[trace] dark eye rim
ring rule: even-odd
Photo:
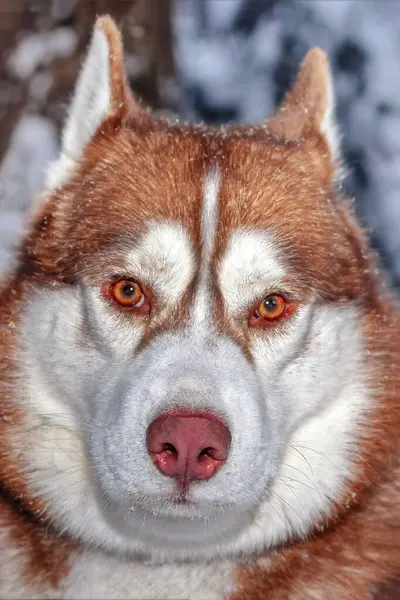
[[[253,303],[249,309],[248,318],[248,325],[252,328],[266,328],[275,327],[293,315],[299,304],[298,302],[292,299],[286,294],[282,292],[277,291],[275,292],[268,293]],[[259,305],[268,298],[275,296],[282,297],[285,303],[285,308],[281,315],[275,318],[269,319],[262,317],[258,312]]]
[[[112,277],[108,282],[104,283],[101,289],[103,295],[110,304],[120,312],[126,312],[141,315],[147,315],[151,313],[153,296],[151,289],[148,286],[132,276],[122,275]],[[113,293],[113,289],[117,283],[124,281],[133,283],[139,287],[143,295],[144,299],[143,303],[139,306],[133,305],[132,306],[120,304],[115,298]]]

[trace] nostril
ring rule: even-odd
[[[169,453],[177,455],[178,453],[178,452],[174,445],[170,443],[164,443],[162,449],[163,452],[169,452]]]
[[[200,452],[198,458],[200,459],[203,457],[209,457],[214,459],[215,460],[220,460],[218,457],[218,452],[215,448],[209,447],[207,447]]]
[[[209,479],[228,458],[231,435],[229,430],[219,418],[209,413],[198,413],[191,411],[177,411],[172,413],[167,413],[154,420],[149,426],[147,432],[147,449],[155,465],[162,474],[175,478],[184,487],[189,481]]]
[[[213,448],[209,447],[204,449],[199,453],[199,457],[203,456],[210,455],[212,454]]]

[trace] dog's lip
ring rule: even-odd
[[[160,502],[179,507],[187,507],[201,509],[223,509],[232,508],[232,503],[228,502],[220,502],[222,501],[215,502],[211,501],[206,503],[203,501],[197,501],[190,498],[185,492],[180,494],[174,494],[162,497],[157,497],[153,498],[153,503],[157,503]]]
[[[168,494],[164,494],[148,496],[146,502],[138,502],[138,504],[146,508],[150,505],[155,506],[169,505],[198,507],[202,504],[197,501],[189,498],[186,493],[169,493]]]
[[[184,497],[180,497],[182,498],[175,498],[171,500],[172,503],[178,505],[194,505],[195,503],[191,501]]]
[[[188,506],[189,505],[197,505],[197,503],[188,497],[189,491],[188,489],[180,489],[176,491],[176,492],[169,495],[168,500],[170,502],[173,504],[178,505]]]

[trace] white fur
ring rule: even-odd
[[[109,68],[109,56],[110,50],[107,38],[101,28],[96,26],[84,66],[79,76],[75,93],[70,107],[69,116],[63,133],[62,146],[63,152],[75,159],[79,159],[84,148],[109,112],[111,107],[112,97]]]
[[[332,499],[340,497],[344,482],[354,474],[352,464],[357,456],[357,445],[358,425],[372,407],[370,398],[365,385],[361,359],[362,353],[362,341],[357,326],[357,311],[351,308],[317,307],[309,306],[302,310],[288,332],[279,338],[269,339],[258,338],[253,345],[252,352],[257,369],[264,374],[269,387],[269,393],[275,396],[271,409],[276,413],[285,412],[286,449],[280,463],[279,472],[271,489],[270,506],[264,505],[261,511],[265,511],[258,534],[263,544],[270,535],[269,544],[284,541],[293,533],[305,536],[316,519],[329,512]],[[274,394],[272,382],[276,371],[280,372],[278,388],[280,392]],[[270,523],[268,533],[263,529]],[[309,345],[304,351],[305,339]],[[271,510],[278,514],[272,517]]]
[[[165,305],[169,308],[179,301],[185,292],[195,273],[195,263],[194,250],[190,238],[181,225],[172,223],[149,223],[147,232],[140,240],[138,245],[128,253],[126,264],[127,273],[148,284],[157,294]]]
[[[204,183],[204,195],[201,226],[202,236],[202,267],[209,267],[213,249],[217,225],[218,204],[218,200],[220,177],[218,170],[214,169],[211,171],[206,172]]]
[[[23,351],[29,388],[26,392],[35,407],[33,415],[24,401],[28,424],[33,423],[28,435],[29,447],[49,448],[49,454],[31,452],[27,457],[33,489],[49,500],[54,519],[74,534],[112,549],[147,552],[167,561],[174,557],[209,556],[209,550],[204,541],[213,540],[217,554],[220,542],[230,537],[253,518],[247,509],[254,503],[253,496],[264,482],[257,480],[250,491],[241,475],[245,471],[255,481],[260,468],[269,469],[270,459],[260,466],[258,459],[260,445],[265,441],[262,431],[254,431],[254,423],[264,422],[268,432],[268,419],[261,404],[249,401],[258,394],[254,377],[239,349],[228,340],[215,340],[210,348],[202,336],[196,338],[191,331],[159,336],[134,359],[131,351],[127,353],[122,343],[105,345],[107,337],[115,335],[108,322],[96,316],[87,321],[84,334],[81,327],[87,297],[94,299],[92,291],[81,290],[74,292],[40,294],[28,309],[24,330]],[[145,429],[157,414],[177,405],[219,412],[229,424],[234,439],[230,456],[230,473],[222,470],[211,480],[193,487],[189,495],[195,504],[185,508],[164,501],[174,490],[174,482],[158,474],[146,452]],[[88,457],[83,450],[82,440],[94,445],[89,450],[94,471],[101,477],[101,490],[90,483]],[[123,326],[127,343],[134,343],[137,328],[132,324],[130,328]],[[244,372],[240,381],[234,381],[237,370]],[[211,497],[216,501],[215,509],[210,506]],[[43,311],[45,319],[37,318]],[[115,328],[119,327],[116,314]]]
[[[43,202],[50,194],[54,190],[67,183],[73,176],[76,171],[78,165],[75,159],[63,153],[59,157],[57,160],[50,164],[45,175],[45,182],[42,197]]]
[[[222,293],[229,311],[233,314],[237,314],[245,308],[251,306],[253,302],[269,293],[278,291],[285,275],[285,269],[280,258],[277,246],[268,232],[252,231],[240,231],[234,233],[231,238],[223,260],[219,269],[219,280]]]
[[[210,309],[211,305],[211,289],[210,268],[217,225],[218,204],[219,190],[219,172],[214,169],[205,173],[202,214],[201,220],[202,252],[201,261],[199,271],[199,280],[196,292],[196,296],[193,308],[192,317],[193,324],[204,326],[209,322],[211,313]]]
[[[358,437],[356,428],[369,404],[362,371],[362,343],[357,326],[357,312],[353,309],[307,305],[296,313],[281,332],[268,335],[255,332],[251,347],[254,365],[250,365],[236,344],[213,330],[196,332],[193,327],[156,336],[136,357],[135,348],[141,335],[137,324],[121,325],[115,314],[83,284],[79,289],[35,295],[28,306],[21,341],[23,379],[30,385],[21,391],[29,426],[23,436],[29,450],[25,457],[32,488],[50,502],[51,513],[58,526],[83,539],[114,552],[138,552],[162,562],[184,559],[205,559],[237,553],[246,555],[286,540],[294,534],[305,535],[316,519],[329,510],[331,499],[339,497],[347,477],[351,474],[353,445]],[[157,472],[145,450],[145,428],[159,413],[175,406],[185,406],[219,413],[232,431],[232,444],[227,464],[212,478],[193,487],[188,494],[193,506],[174,505],[169,499],[175,483]],[[284,271],[271,235],[265,235],[270,259],[255,265],[258,276],[270,286]],[[248,239],[248,257],[254,254],[254,234],[235,233],[226,253],[223,270],[233,265],[232,251]],[[249,266],[245,260],[239,266],[244,276]],[[109,343],[118,328],[119,344]],[[171,269],[171,280],[179,275],[178,269]],[[94,315],[88,316],[90,306],[95,306]],[[97,474],[93,485],[91,472]]]
[[[190,598],[194,600],[219,600],[235,588],[233,560],[244,559],[298,535],[303,536],[330,511],[332,501],[341,497],[346,481],[353,473],[359,426],[372,406],[363,369],[365,359],[357,309],[308,302],[275,329],[250,328],[242,313],[266,293],[285,292],[286,281],[301,275],[284,262],[278,241],[270,231],[235,231],[227,241],[215,281],[212,262],[218,226],[218,205],[221,174],[217,166],[205,175],[201,225],[202,252],[198,260],[183,223],[151,222],[132,246],[118,242],[109,254],[115,257],[115,272],[138,278],[154,290],[156,314],[168,324],[168,314],[197,280],[190,318],[177,329],[158,331],[141,345],[147,317],[123,314],[104,299],[101,289],[84,279],[62,289],[32,289],[18,325],[18,353],[19,385],[15,402],[24,409],[25,427],[11,440],[23,466],[29,492],[45,501],[54,526],[82,543],[57,598]],[[232,439],[227,461],[212,478],[190,485],[187,504],[176,503],[177,483],[158,472],[146,448],[146,429],[158,415],[177,407],[208,411],[218,415],[230,429]],[[48,190],[61,185],[71,177],[90,138],[108,114],[112,102],[109,75],[109,49],[105,34],[97,28],[80,78],[63,138],[63,154],[49,176]],[[234,338],[220,333],[213,322],[211,287],[219,286],[227,318],[233,319],[248,341],[247,353]],[[332,101],[320,126],[334,150],[336,142],[332,126]],[[12,597],[14,586],[1,586],[0,593]]]
[[[234,568],[232,563],[226,561],[195,564],[166,564],[162,565],[139,560],[135,563],[129,560],[118,557],[108,556],[101,552],[87,552],[82,555],[78,555],[68,576],[63,585],[61,597],[69,599],[84,600],[88,598],[110,598],[112,592],[112,598],[123,600],[130,599],[157,599],[161,600],[172,598],[178,600],[220,600],[234,590]]]
[[[340,137],[335,115],[335,100],[333,79],[329,68],[325,81],[325,87],[327,95],[327,100],[324,114],[320,124],[320,132],[324,135],[330,149],[333,163],[334,162],[340,161]]]
[[[84,65],[79,76],[75,92],[70,106],[68,118],[63,132],[60,158],[52,164],[47,172],[46,187],[47,192],[57,188],[68,182],[75,171],[82,156],[85,147],[101,124],[111,111],[112,96],[109,67],[110,60],[110,50],[107,37],[100,27],[95,27],[92,39]]]

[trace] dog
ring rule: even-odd
[[[265,124],[215,127],[159,119],[135,100],[127,84],[120,35],[111,17],[98,18],[64,129],[60,156],[49,171],[41,198],[19,248],[17,265],[7,276],[1,289],[1,489],[0,514],[1,561],[0,598],[106,598],[218,600],[350,600],[400,598],[399,434],[400,430],[400,333],[398,310],[350,202],[342,196],[339,136],[335,125],[333,92],[327,56],[317,47],[306,54],[293,86],[274,115]]]

